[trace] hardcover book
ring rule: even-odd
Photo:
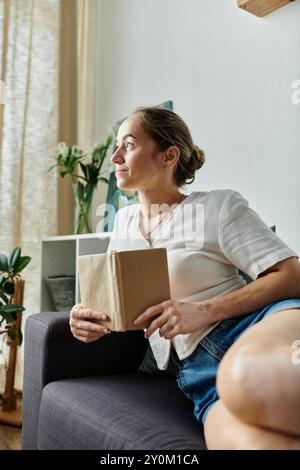
[[[105,254],[100,254],[79,256],[79,277],[82,307],[99,311],[108,315],[109,320],[98,322],[114,331],[125,331],[145,328],[152,322],[153,318],[142,326],[136,327],[132,322],[148,308],[170,298],[170,290],[166,248],[161,248],[152,249],[121,251],[111,251]]]

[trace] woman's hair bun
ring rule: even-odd
[[[201,168],[203,165],[205,161],[205,155],[203,150],[201,149],[196,145],[194,145],[193,149],[192,149],[190,161],[191,166],[195,167],[195,171]]]
[[[188,159],[184,161],[179,158],[178,164],[179,162],[180,176],[182,173],[182,180],[186,184],[191,184],[194,180],[196,171],[200,169],[203,165],[205,161],[205,156],[204,151],[197,146],[198,145],[193,145],[192,150]]]

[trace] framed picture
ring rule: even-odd
[[[122,190],[117,187],[117,181],[114,170],[110,172],[109,178],[108,189],[106,202],[107,206],[107,211],[105,216],[106,220],[103,230],[106,232],[112,231],[114,222],[114,218],[116,213],[120,208],[130,204],[139,202],[137,192],[129,191]],[[173,101],[167,101],[162,103],[158,106],[166,109],[173,110]],[[119,128],[121,125],[127,118],[125,118],[116,122],[116,123],[113,127],[114,135],[116,136]],[[114,150],[115,152],[115,145]]]

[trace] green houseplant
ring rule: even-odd
[[[108,184],[108,179],[101,175],[105,172],[101,172],[102,167],[107,155],[107,153],[113,142],[113,133],[108,135],[105,144],[95,145],[90,152],[85,153],[84,150],[77,146],[68,146],[64,143],[59,143],[54,157],[57,163],[50,168],[50,170],[58,166],[61,178],[70,175],[74,192],[75,206],[75,234],[92,232],[90,221],[90,213],[94,191],[97,187],[99,181]]]
[[[1,397],[0,421],[9,424],[20,426],[21,421],[20,405],[18,405],[17,394],[14,389],[14,385],[18,346],[22,344],[21,321],[21,314],[24,309],[23,305],[24,287],[24,281],[21,276],[21,271],[27,266],[31,259],[29,256],[21,256],[21,249],[17,246],[8,257],[4,254],[0,254],[0,334],[5,336],[2,338],[7,340],[9,348],[9,357],[7,363],[3,354],[5,362],[6,375],[4,392]]]
[[[17,314],[25,309],[24,307],[15,303],[16,288],[19,283],[20,285],[21,277],[20,272],[27,266],[31,259],[29,256],[21,256],[21,251],[20,247],[16,247],[8,257],[4,254],[0,253],[0,334],[6,334],[11,341],[17,340],[20,345],[22,342],[22,334],[20,329],[17,325]]]

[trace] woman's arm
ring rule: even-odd
[[[205,307],[208,312],[212,322],[218,321],[252,312],[278,300],[292,298],[300,298],[300,264],[296,257],[291,257],[280,262],[274,265],[259,275],[256,280],[247,285],[242,288],[230,293],[221,295],[205,301],[195,302],[199,306]]]
[[[177,335],[199,331],[218,321],[249,313],[259,309],[269,304],[278,300],[292,298],[300,298],[300,265],[295,257],[291,257],[274,265],[259,275],[257,279],[246,286],[231,293],[221,295],[205,301],[195,302],[182,302],[171,300],[165,301],[159,304],[150,307],[137,318],[133,323],[137,326],[142,325],[145,321],[153,319],[150,325],[145,332],[145,337],[150,337],[155,330],[159,329],[159,335],[168,339],[172,339]]]

